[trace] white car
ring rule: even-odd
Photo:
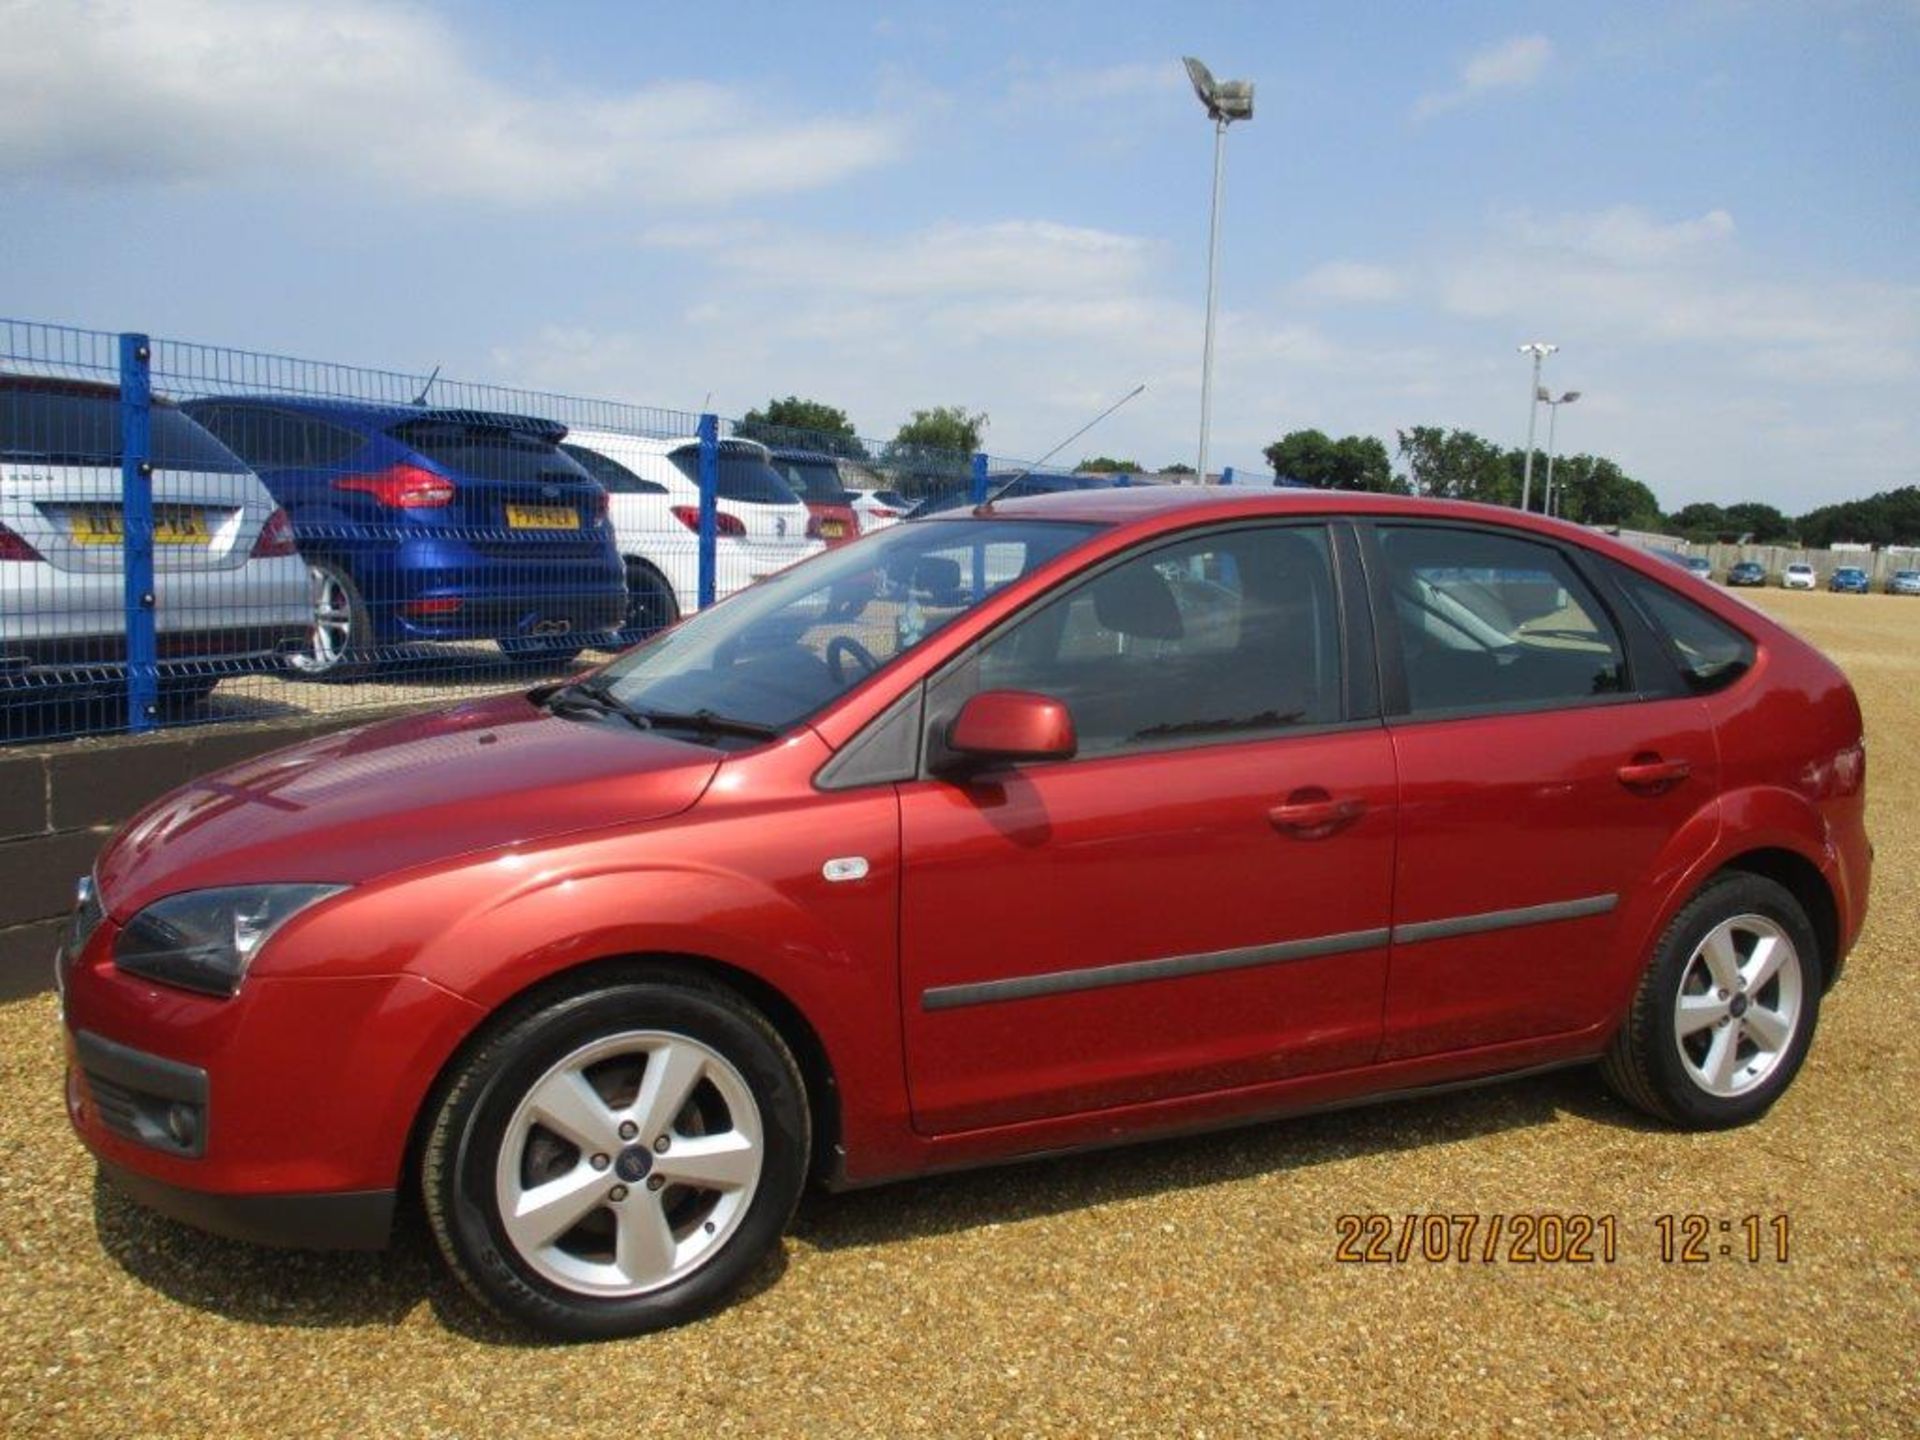
[[[675,621],[698,606],[699,440],[695,437],[659,439],[617,432],[571,429],[561,447],[606,487],[616,540],[627,566],[628,622],[621,638],[631,642]],[[749,439],[719,441],[715,595],[716,601],[823,549],[824,541],[809,535],[809,509],[770,466],[766,447]]]
[[[1815,590],[1817,586],[1817,576],[1813,565],[1802,563],[1793,563],[1786,567],[1783,576],[1783,587],[1790,590]]]
[[[127,685],[120,395],[116,385],[0,374],[0,708],[57,696],[122,693]],[[306,564],[297,554],[291,525],[257,475],[173,403],[155,398],[150,414],[154,535],[154,608],[161,695],[178,699],[203,697],[222,677],[282,669],[285,652],[311,641],[314,614]]]
[[[840,484],[852,497],[852,502],[863,535],[889,526],[904,518],[916,502],[890,486],[894,483],[882,472],[863,462],[843,457],[837,462]]]

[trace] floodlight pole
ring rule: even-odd
[[[1198,462],[1199,484],[1207,484],[1211,399],[1211,384],[1214,359],[1218,262],[1219,256],[1219,222],[1224,172],[1224,139],[1229,121],[1219,116],[1215,121],[1214,165],[1209,240],[1209,253]]]
[[[1562,394],[1558,400],[1549,397],[1546,401],[1550,409],[1549,442],[1543,513],[1549,516],[1554,515],[1554,471],[1557,452],[1556,435],[1558,410],[1562,405],[1576,401],[1580,395],[1580,391],[1569,391]]]
[[[1544,342],[1529,342],[1518,347],[1519,353],[1532,355],[1532,377],[1527,445],[1523,466],[1523,486],[1522,511],[1530,510],[1530,494],[1537,421],[1537,410],[1541,395],[1540,379],[1542,362],[1546,356],[1556,351],[1558,347]]]

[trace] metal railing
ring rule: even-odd
[[[984,499],[994,477],[1018,474],[1017,462],[743,424],[716,416],[125,334],[0,319],[0,743],[452,700],[567,676],[784,566],[895,517],[910,503]]]

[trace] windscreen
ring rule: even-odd
[[[686,715],[702,712],[781,730],[810,715],[1005,586],[1045,565],[1096,532],[1096,526],[1055,522],[971,519],[897,525],[782,572],[618,659],[603,674],[616,697],[636,709]]]
[[[800,503],[796,493],[769,464],[761,450],[753,446],[731,445],[723,442],[719,447],[717,486],[717,498],[736,502],[791,505]],[[681,473],[697,485],[699,481],[699,451],[697,446],[688,446],[672,453],[671,460]]]
[[[17,463],[83,466],[119,466],[122,460],[120,402],[113,395],[0,387],[0,458]],[[247,467],[212,435],[172,405],[155,404],[150,413],[150,456],[155,469],[224,472],[243,472]]]
[[[586,484],[590,477],[550,439],[505,427],[440,419],[406,420],[387,429],[389,435],[458,477],[487,481]]]

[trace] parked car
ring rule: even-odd
[[[906,517],[916,503],[893,488],[851,488],[852,502],[863,534],[887,527]]]
[[[604,490],[558,448],[566,427],[550,420],[481,411],[285,397],[224,396],[193,401],[182,407],[254,467],[288,513],[311,579],[316,620],[311,645],[291,661],[309,677],[352,678],[419,641],[494,640],[508,656],[550,663],[570,659],[620,626],[627,604]]]
[[[1562,522],[1472,504],[1303,490],[1223,498],[1197,486],[1055,494],[898,525],[783,572],[585,678],[330,735],[189,784],[128,823],[84,882],[58,961],[71,1119],[107,1179],[163,1213],[230,1234],[316,1245],[382,1245],[401,1186],[417,1184],[441,1252],[470,1289],[504,1314],[563,1336],[624,1335],[702,1314],[763,1268],[809,1178],[846,1186],[1592,1062],[1625,1100],[1674,1127],[1705,1130],[1756,1121],[1792,1082],[1866,911],[1870,867],[1860,709],[1843,673],[1809,644],[1723,590],[1683,584],[1648,554]],[[999,568],[1007,580],[976,594],[961,577]]]
[[[987,493],[1008,500],[1113,487],[1112,478],[1102,476],[1015,472],[989,475]],[[972,490],[966,482],[956,482],[923,498],[908,513],[908,518],[919,518],[967,507],[971,504]]]
[[[1727,572],[1726,583],[1729,587],[1764,587],[1766,583],[1766,572],[1764,566],[1754,561],[1742,561],[1731,566]]]
[[[127,651],[120,392],[115,385],[0,374],[0,706],[125,692]],[[149,417],[154,531],[154,609],[160,693],[181,699],[201,698],[224,677],[281,669],[286,649],[305,643],[314,622],[305,573],[285,513],[242,462],[171,402],[156,397]]]
[[[1843,566],[1835,569],[1829,580],[1828,587],[1831,592],[1865,594],[1870,593],[1870,581],[1866,570],[1857,567]]]
[[[1909,595],[1920,594],[1920,570],[1904,569],[1895,571],[1887,583],[1887,593]]]
[[[773,447],[769,451],[769,463],[806,506],[810,517],[809,532],[830,547],[855,539],[861,532],[854,496],[842,484],[836,459],[831,455],[802,449]]]
[[[1661,557],[1703,580],[1711,581],[1713,573],[1711,561],[1705,557],[1689,555],[1681,552],[1671,551],[1660,551]]]
[[[1817,586],[1817,575],[1813,566],[1805,563],[1788,564],[1783,573],[1783,588],[1791,590],[1815,590]]]
[[[584,430],[572,433],[570,441],[621,466],[640,488],[619,491],[613,504],[623,550],[646,569],[628,574],[643,585],[644,602],[633,612],[669,623],[697,607],[699,508],[699,442],[697,437],[655,438],[616,432]],[[730,438],[718,442],[716,486],[716,599],[722,599],[824,548],[824,541],[809,531],[814,520],[803,501],[770,465],[767,447],[754,440]],[[671,610],[666,609],[660,585],[671,589]]]

